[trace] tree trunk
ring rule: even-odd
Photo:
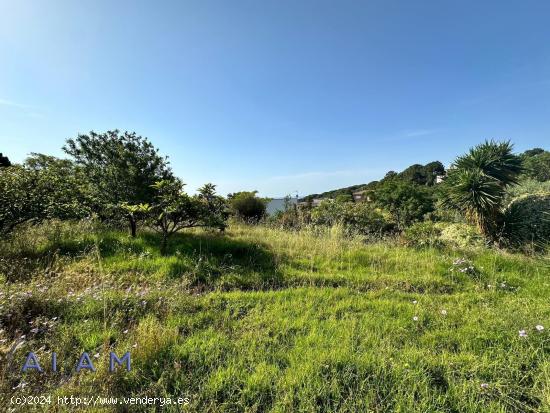
[[[130,215],[129,218],[131,237],[136,237],[137,230],[137,226],[136,221],[134,217]]]
[[[166,255],[168,243],[168,235],[167,233],[163,233],[162,236],[160,248],[161,255]]]

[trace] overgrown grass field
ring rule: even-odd
[[[11,395],[160,396],[189,397],[185,411],[216,412],[549,412],[550,408],[550,264],[548,256],[529,257],[492,250],[411,249],[392,241],[366,244],[361,240],[343,237],[337,227],[325,232],[290,232],[258,226],[232,225],[224,234],[196,231],[173,236],[167,256],[160,256],[158,236],[145,232],[132,239],[124,233],[80,224],[53,223],[23,231],[0,244],[0,345],[1,405],[16,411],[34,411],[28,406],[20,407],[9,404]],[[107,372],[109,351],[131,352],[132,371]],[[37,354],[45,373],[20,371],[29,350]],[[73,371],[82,351],[89,352],[98,371]],[[143,406],[89,408],[93,411],[151,411]],[[58,353],[58,373],[49,371],[50,352]],[[44,406],[33,409],[47,411],[55,408]],[[167,406],[163,411],[182,411]]]

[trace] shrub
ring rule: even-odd
[[[228,195],[230,208],[237,217],[249,222],[258,222],[265,215],[266,209],[266,201],[256,196],[256,190],[251,192],[240,192]]]
[[[321,203],[318,207],[312,210],[311,217],[313,224],[331,227],[341,225],[347,233],[353,233],[363,235],[379,235],[393,229],[393,226],[388,217],[384,215],[382,211],[376,209],[367,203],[355,203],[326,200]]]
[[[424,215],[434,210],[434,203],[432,190],[425,186],[422,186],[396,178],[387,180],[382,184],[378,186],[374,194],[374,201],[377,206],[388,211],[392,216],[393,221],[396,222],[398,229],[402,230],[411,224],[417,221],[421,221]]]
[[[522,155],[523,162],[525,167],[525,174],[529,177],[537,181],[542,182],[550,180],[550,152],[538,148],[538,149],[527,151]]]
[[[481,248],[485,246],[485,239],[477,229],[477,228],[471,225],[463,223],[437,223],[436,225],[441,229],[440,240],[445,244],[451,247],[466,248]]]
[[[307,227],[311,222],[311,212],[312,208],[308,205],[299,205],[297,206],[292,206],[283,211],[278,211],[272,216],[268,217],[266,223],[274,227],[278,227],[289,230],[292,229],[296,230]]]
[[[406,245],[416,247],[437,247],[442,245],[442,241],[440,239],[441,229],[434,223],[428,221],[426,222],[418,222],[405,229],[402,235],[402,238]]]
[[[520,197],[511,202],[505,211],[504,216],[504,227],[502,235],[506,244],[512,247],[521,248],[527,248],[531,247],[538,250],[544,248],[550,241],[550,194],[534,194]]]
[[[507,205],[517,198],[527,195],[539,195],[550,194],[550,181],[542,182],[537,181],[533,179],[523,179],[518,184],[507,189],[505,204]]]

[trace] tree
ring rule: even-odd
[[[426,179],[426,184],[431,186],[435,184],[437,176],[445,175],[446,171],[444,165],[439,161],[435,161],[427,164],[423,167]]]
[[[529,151],[527,151],[522,154],[523,164],[525,168],[525,175],[530,178],[534,179],[540,182],[550,181],[550,152],[542,150],[537,148]]]
[[[128,217],[130,226],[130,233],[132,237],[135,237],[137,233],[137,222],[143,219],[151,209],[150,204],[129,204],[123,201],[119,206],[121,211]]]
[[[227,226],[227,220],[229,216],[229,209],[226,200],[222,197],[216,194],[216,185],[207,182],[203,187],[199,188],[197,198],[202,205],[202,224],[206,227],[217,228],[223,231]]]
[[[160,250],[162,254],[166,253],[169,239],[173,234],[186,228],[199,227],[212,227],[220,229],[225,228],[225,221],[227,217],[226,209],[222,198],[216,195],[214,191],[214,185],[208,184],[201,188],[200,193],[195,196],[190,196],[183,191],[184,184],[177,178],[158,181],[152,186],[156,192],[155,201],[150,210],[150,222],[153,228],[162,234]]]
[[[265,215],[266,209],[266,201],[256,196],[257,191],[248,192],[244,191],[228,195],[229,204],[234,214],[240,218],[249,222],[257,222]]]
[[[9,161],[8,157],[4,157],[2,153],[0,153],[0,168],[3,167],[7,167],[11,166],[11,162]]]
[[[90,214],[88,206],[90,202],[90,195],[83,171],[70,161],[40,154],[33,154],[23,164],[0,169],[0,232],[8,233],[17,226],[26,222],[38,223],[44,220],[54,218],[65,219],[82,218]]]
[[[429,163],[425,165],[415,164],[410,166],[400,173],[396,175],[405,180],[410,181],[419,185],[424,185],[431,186],[435,184],[436,176],[445,174],[445,169],[442,163],[438,161],[434,161]],[[393,177],[390,175],[386,175],[386,179],[390,179]]]
[[[423,165],[415,164],[410,166],[398,175],[403,179],[407,180],[420,185],[425,185],[427,181]]]
[[[527,157],[531,157],[545,152],[545,150],[541,148],[532,148],[534,149],[526,150],[522,155],[522,156]]]
[[[523,170],[521,159],[512,153],[513,146],[509,141],[504,142],[487,141],[471,149],[468,153],[457,158],[452,166],[442,187],[442,196],[443,205],[461,212],[471,224],[475,224],[484,235],[491,240],[496,241],[501,228],[502,220],[502,209],[507,187],[517,183],[518,176]]]
[[[429,188],[405,181],[399,178],[395,178],[382,181],[374,193],[374,201],[376,205],[390,213],[395,221],[399,230],[403,230],[407,226],[416,221],[422,220],[425,214],[434,210],[434,204],[432,195]]]
[[[92,185],[95,203],[94,209],[102,218],[111,217],[121,213],[125,216],[129,223],[131,235],[135,237],[137,224],[140,214],[136,214],[133,210],[141,205],[153,204],[155,193],[153,186],[156,182],[173,178],[166,158],[159,155],[158,150],[146,138],[139,136],[134,132],[119,133],[118,129],[99,134],[92,131],[87,135],[80,135],[75,139],[68,139],[63,149],[68,154],[72,156],[78,165],[82,166]]]

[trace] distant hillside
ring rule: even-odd
[[[396,177],[422,185],[432,186],[435,182],[436,176],[445,174],[445,169],[442,163],[438,161],[434,161],[425,165],[415,164],[410,166],[401,172],[389,171],[381,181],[372,181],[367,184],[360,184],[333,190],[318,194],[313,194],[303,197],[301,201],[308,201],[313,199],[334,198],[340,195],[350,195],[354,192],[366,189],[375,189],[378,183],[390,178]]]
[[[367,185],[365,184],[359,184],[348,187],[338,189],[329,191],[319,194],[313,194],[303,197],[300,201],[308,201],[313,199],[322,198],[335,198],[339,195],[351,195],[353,192],[361,190]]]

